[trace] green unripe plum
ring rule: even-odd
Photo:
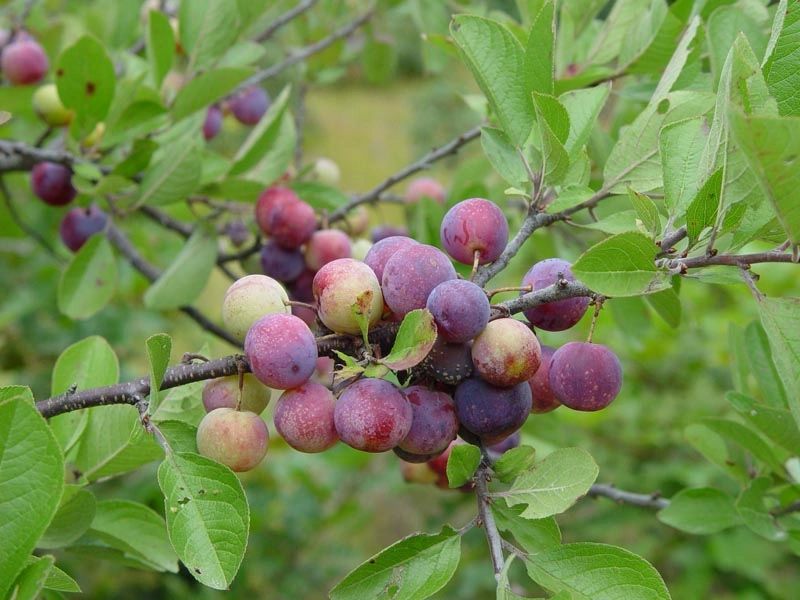
[[[34,109],[40,118],[48,125],[54,127],[66,126],[70,124],[74,116],[74,112],[63,105],[58,94],[57,88],[55,84],[47,84],[37,89],[32,98],[32,102]]]
[[[222,316],[225,327],[239,340],[243,340],[251,326],[259,319],[269,314],[291,314],[291,308],[287,306],[288,296],[284,288],[279,282],[265,275],[249,275],[239,279],[230,286],[224,296],[222,307]]]
[[[340,333],[359,334],[360,329],[353,310],[358,310],[366,316],[370,325],[376,324],[383,313],[384,304],[380,285],[373,271],[364,263],[348,258],[333,261],[323,266],[316,274],[313,281],[313,294],[318,306],[318,314],[321,321],[334,332]]]
[[[259,414],[263,411],[270,401],[271,389],[265,386],[252,374],[248,373],[243,375],[243,384],[240,392],[238,375],[234,375],[215,379],[208,382],[203,389],[202,398],[206,411],[210,412],[218,408],[239,408],[243,411],[247,411]]]
[[[351,244],[351,254],[353,259],[363,262],[367,254],[371,248],[373,244],[368,240],[362,238],[357,240]]]
[[[331,186],[336,186],[340,180],[340,170],[338,165],[332,160],[324,157],[316,160],[314,164],[312,172],[315,179],[316,179],[321,183]]]
[[[239,411],[229,408],[218,408],[207,414],[201,421],[197,430],[197,447],[200,454],[227,466],[237,472],[250,471],[263,460],[268,448],[269,436],[266,424],[257,414],[246,411]]]

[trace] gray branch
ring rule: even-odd
[[[254,38],[254,42],[261,43],[266,41],[281,28],[314,6],[319,0],[303,0],[295,6],[284,13],[275,18],[264,31]]]
[[[596,498],[604,497],[620,504],[629,504],[641,507],[659,510],[666,508],[670,504],[670,500],[663,498],[656,492],[648,494],[635,493],[619,489],[609,484],[593,484],[586,496]]]

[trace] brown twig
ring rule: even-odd
[[[264,43],[281,28],[314,6],[319,0],[301,0],[297,5],[275,18],[265,30],[252,39],[258,43]]]

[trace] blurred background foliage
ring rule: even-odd
[[[127,569],[90,555],[58,554],[59,565],[78,580],[87,597],[100,598],[321,598],[342,575],[381,548],[412,532],[437,530],[444,521],[461,527],[474,513],[473,495],[404,483],[394,454],[370,456],[341,445],[319,456],[294,452],[274,433],[267,459],[258,469],[242,476],[251,508],[251,535],[243,566],[229,593],[216,592],[198,584],[186,572],[175,575]],[[681,327],[672,330],[641,298],[610,301],[601,316],[594,339],[613,348],[623,362],[626,382],[611,409],[595,414],[560,410],[528,419],[522,439],[544,453],[551,447],[578,446],[591,452],[601,468],[599,481],[640,492],[658,491],[666,497],[687,486],[732,486],[723,471],[704,460],[684,439],[684,428],[698,418],[733,413],[722,394],[732,387],[729,329],[742,328],[757,317],[752,297],[743,282],[715,286],[686,278],[681,284]],[[387,59],[376,45],[363,57],[344,43],[313,58],[308,64],[304,137],[305,160],[326,156],[339,163],[344,192],[364,191],[430,149],[480,121],[474,101],[477,88],[452,54],[418,35],[422,19],[446,31],[448,16],[444,2],[391,2],[357,43],[389,44],[394,49]],[[49,395],[51,368],[62,349],[91,334],[105,337],[119,354],[123,381],[147,371],[143,340],[161,330],[174,337],[174,358],[207,345],[211,356],[230,354],[232,348],[204,333],[182,313],[161,314],[145,309],[141,299],[148,282],[122,262],[116,300],[88,321],[72,321],[58,313],[55,299],[60,267],[16,226],[4,206],[0,206],[0,384],[29,384],[38,400]],[[688,536],[659,522],[650,510],[587,499],[559,518],[565,542],[582,540],[618,544],[650,560],[662,574],[674,598],[796,599],[800,581],[796,557],[741,527],[707,537]],[[36,4],[28,24],[53,57],[87,28],[113,48],[126,48],[137,39],[139,2],[68,1],[48,0]],[[451,191],[449,204],[474,194],[509,203],[512,227],[522,219],[476,142],[431,170]],[[572,224],[561,223],[536,233],[493,286],[515,285],[533,262],[553,255],[572,260],[603,234]],[[456,578],[435,597],[466,600],[492,597],[495,587],[481,530],[468,532]],[[331,14],[350,14],[367,3],[329,0],[268,43],[265,64],[283,57],[286,47],[325,34]],[[639,90],[616,86],[590,145],[594,164],[600,168],[614,133],[645,105]],[[63,210],[45,206],[30,194],[27,173],[5,177],[25,221],[58,245],[57,229]],[[153,465],[93,487],[98,498],[127,497],[163,511]],[[184,240],[134,216],[125,223],[133,241],[154,264],[166,267]],[[393,204],[369,210],[372,224],[407,222],[420,240],[437,243],[439,208],[425,203],[409,213]],[[29,99],[35,88],[1,88],[0,109],[25,115],[0,128],[1,137],[33,141],[45,127],[34,128]],[[800,278],[792,265],[758,265],[759,288],[768,295],[800,296]],[[227,280],[216,274],[197,303],[206,313],[217,316]],[[221,153],[238,147],[248,131],[227,116],[223,135],[213,143]],[[542,342],[554,345],[585,338],[591,314],[568,333],[541,333]],[[277,1],[253,27],[253,31],[293,3]],[[267,83],[272,94],[303,73],[294,72]],[[484,11],[504,10],[514,15],[514,2],[480,3]],[[603,202],[597,216],[612,213],[628,200]],[[174,217],[192,218],[189,207],[170,208]]]

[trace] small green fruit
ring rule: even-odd
[[[69,125],[74,117],[74,112],[63,105],[58,94],[57,88],[55,84],[48,84],[40,87],[34,94],[32,98],[33,106],[35,111],[46,124],[53,127],[59,127]]]

